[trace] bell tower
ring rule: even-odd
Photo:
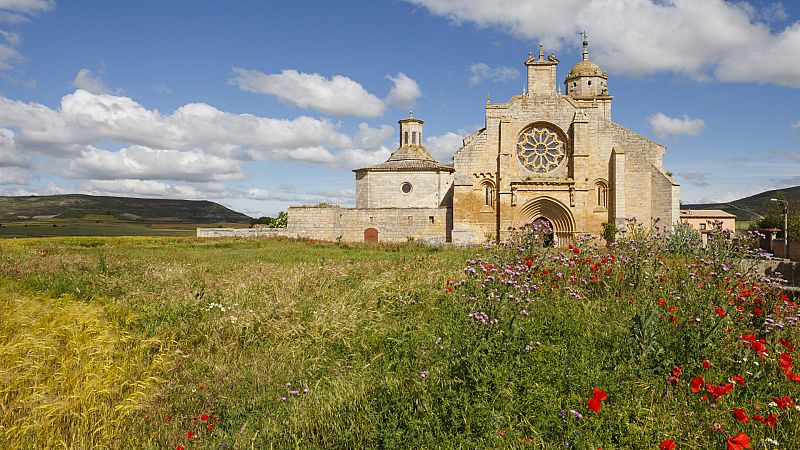
[[[538,60],[530,52],[528,58],[525,62],[527,69],[527,92],[528,96],[557,96],[556,87],[556,67],[559,61],[553,52],[545,59],[542,43],[539,47]]]

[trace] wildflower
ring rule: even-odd
[[[783,372],[787,372],[791,370],[794,366],[791,364],[793,360],[792,356],[788,353],[782,353],[778,359],[780,363],[780,367]]]
[[[187,434],[187,440],[192,438],[192,437],[196,436],[196,433],[193,431],[189,431]]]
[[[722,309],[724,308],[717,307],[716,309],[715,307],[715,311],[719,316],[720,317],[725,317],[727,314],[726,310]]]
[[[749,420],[743,409],[737,408],[733,408],[735,418],[739,421],[743,423],[747,423]]]
[[[793,406],[793,401],[791,397],[787,396],[782,396],[784,397],[777,397],[773,398],[774,402],[775,402],[775,406],[783,410],[786,410],[788,408]]]
[[[740,374],[738,374],[730,379],[738,385],[744,385],[745,383],[745,381],[742,375]]]
[[[503,429],[501,428],[497,431],[498,435],[502,437],[505,433]]]
[[[770,443],[768,444],[772,444],[776,446],[780,445],[779,444],[777,441],[769,438],[765,438],[765,442]]]
[[[693,393],[695,393],[699,392],[704,384],[704,380],[702,376],[698,376],[691,381],[691,389]]]
[[[430,371],[424,370],[420,372],[420,377],[423,378],[423,379],[428,377],[429,376],[429,372]]]
[[[569,410],[569,412],[573,414],[577,419],[582,420],[584,419],[583,415],[579,412],[575,410]]]
[[[665,439],[659,446],[659,450],[675,450],[676,448],[676,443],[671,439]]]
[[[702,360],[702,365],[703,365],[705,369],[711,369],[712,367],[712,365],[709,360],[705,359]]]
[[[596,413],[600,411],[603,405],[599,402],[606,400],[608,396],[607,396],[606,392],[600,389],[593,389],[593,397],[588,400],[588,407]]]
[[[790,352],[795,350],[795,347],[789,341],[779,338],[778,340],[781,345],[782,345],[790,351]]]
[[[666,300],[662,299],[658,299],[657,301],[658,305],[663,307],[664,306],[666,305]]]
[[[766,422],[769,427],[770,428],[774,428],[774,426],[777,422],[779,419],[775,414],[771,414],[767,417]]]
[[[201,420],[206,421],[207,421],[209,417],[207,413],[206,415],[205,413],[200,416]]]
[[[214,426],[214,424],[209,424],[208,423],[207,428],[209,431],[213,430]]]
[[[675,365],[672,370],[672,375],[676,377],[678,377],[682,372],[682,370],[680,366],[679,365]]]
[[[201,389],[205,389],[205,386],[204,385],[200,385],[199,387],[198,385],[198,389],[203,390]]]
[[[735,436],[731,437],[726,440],[727,446],[727,450],[741,450],[745,448],[750,448],[750,439],[745,433],[741,432]]]

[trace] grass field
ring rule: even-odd
[[[654,237],[622,243],[615,249],[585,245],[576,250],[532,249],[527,245],[485,249],[441,249],[414,245],[392,246],[342,245],[296,241],[140,237],[78,238],[0,240],[0,447],[7,448],[454,448],[656,448],[672,439],[679,448],[724,448],[744,432],[755,448],[792,448],[800,439],[795,401],[800,400],[800,379],[792,370],[793,347],[800,344],[795,305],[769,282],[738,271],[735,251],[718,246],[703,255]]]
[[[119,220],[112,216],[100,215],[88,215],[78,219],[46,218],[20,221],[4,222],[0,228],[0,238],[51,237],[78,236],[195,236],[197,226],[210,227],[218,226],[227,227],[244,227],[248,225],[222,223],[214,224],[153,223]]]

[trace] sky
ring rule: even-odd
[[[397,121],[412,112],[424,122],[425,146],[440,162],[449,162],[465,136],[484,126],[486,95],[498,104],[524,91],[524,59],[542,43],[546,52],[557,52],[559,85],[581,56],[581,31],[588,32],[591,58],[608,73],[614,121],[667,146],[663,166],[680,181],[683,203],[728,201],[771,189],[800,185],[800,39],[800,1],[642,0],[421,0],[168,1],[102,2],[47,0],[0,0],[0,195],[40,195],[66,193],[212,200],[252,216],[273,215],[291,205],[325,202],[353,207],[355,178],[352,170],[385,161],[397,147]]]

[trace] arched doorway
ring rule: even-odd
[[[378,230],[374,228],[368,228],[364,230],[364,241],[367,242],[378,242]]]
[[[554,228],[550,220],[545,217],[540,217],[531,222],[534,236],[537,242],[542,242],[545,247],[552,247],[557,245],[556,238],[554,232]]]
[[[518,209],[513,221],[515,228],[538,220],[540,224],[548,223],[552,229],[554,246],[566,246],[571,243],[575,232],[575,223],[572,214],[566,206],[557,200],[549,197],[540,197],[529,201]]]

